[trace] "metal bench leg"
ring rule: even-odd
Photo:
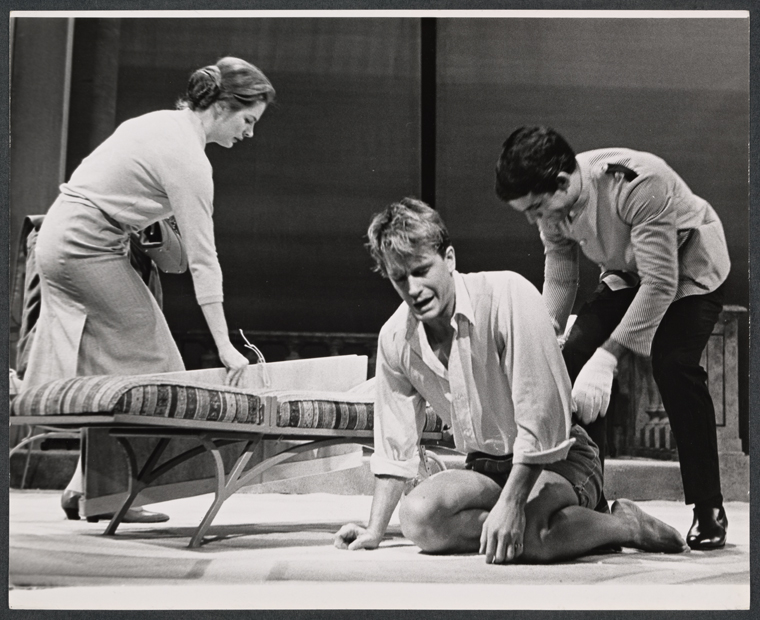
[[[118,527],[137,496],[153,479],[153,473],[155,465],[169,443],[170,439],[162,437],[141,470],[138,467],[135,453],[127,440],[121,437],[116,437],[127,453],[130,477],[127,497],[119,510],[115,513],[105,531],[103,535],[114,535]]]
[[[253,454],[253,450],[260,444],[260,437],[255,440],[247,442],[228,478],[225,474],[223,461],[218,447],[209,438],[202,438],[203,443],[214,458],[216,469],[216,480],[217,486],[214,501],[199,525],[189,543],[189,547],[196,548],[200,546],[206,533],[210,527],[213,520],[224,503],[237,489],[235,483],[241,475],[245,467]]]
[[[39,439],[54,438],[72,438],[72,433],[64,431],[45,431],[34,435],[36,426],[29,426],[29,430],[25,438],[13,447],[9,452],[9,459],[22,448],[26,446],[26,455],[24,468],[19,489],[24,489],[26,483],[32,450],[33,442]]]
[[[216,463],[217,488],[214,501],[191,539],[189,546],[195,548],[200,546],[206,533],[219,510],[225,501],[241,488],[250,484],[253,479],[265,471],[278,464],[289,459],[298,453],[332,445],[348,443],[366,443],[355,438],[333,438],[302,444],[286,449],[279,453],[270,457],[246,471],[244,470],[261,438],[248,442],[243,452],[236,462],[229,476],[225,476],[223,464],[218,448],[210,439],[202,438],[203,443],[213,455]]]
[[[33,442],[29,441],[27,446],[25,462],[21,481],[20,485],[20,489],[24,489],[25,487],[29,467],[31,458]],[[35,427],[31,426],[28,433],[27,438],[33,436],[34,431]],[[11,450],[11,455],[13,452]]]

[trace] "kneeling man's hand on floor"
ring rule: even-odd
[[[374,549],[378,547],[382,537],[377,535],[366,529],[353,523],[349,523],[341,527],[334,537],[334,546],[340,549],[356,550],[361,549]]]

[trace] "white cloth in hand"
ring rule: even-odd
[[[602,348],[597,348],[593,355],[582,368],[575,381],[572,392],[573,406],[579,420],[585,425],[595,421],[599,416],[605,417],[609,403],[614,372],[617,366],[617,358],[611,353]]]

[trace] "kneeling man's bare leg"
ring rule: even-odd
[[[402,533],[424,551],[430,553],[455,553],[478,552],[482,526],[488,514],[500,496],[501,488],[487,476],[469,470],[445,470],[423,481],[401,500],[399,514]]]
[[[571,484],[560,475],[549,471],[543,471],[537,481],[526,507],[526,525],[523,560],[538,563],[554,562],[579,557],[601,547],[616,546],[631,547],[653,552],[678,553],[689,549],[676,529],[645,513],[629,500],[619,500],[614,503],[612,514],[605,514],[580,506]]]
[[[675,553],[688,550],[686,543],[675,529],[640,510],[632,501],[620,500],[613,505],[613,514],[603,514],[578,505],[578,500],[570,482],[554,472],[542,471],[525,507],[526,522],[521,560],[538,563],[554,562],[578,557],[604,546],[629,546],[649,551]],[[485,476],[471,471],[452,470],[442,472],[423,482],[401,501],[400,512],[402,533],[425,551],[431,553],[458,553],[479,551],[482,524],[501,495],[501,487]]]

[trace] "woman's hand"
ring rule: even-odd
[[[221,301],[200,305],[217,349],[220,360],[227,369],[227,375],[225,379],[225,384],[237,388],[242,382],[246,368],[249,364],[248,359],[237,350],[230,342],[228,329]]]
[[[501,563],[513,561],[523,553],[523,542],[525,527],[525,513],[524,506],[500,498],[490,512],[483,525],[480,541],[479,554],[486,554],[486,563]]]
[[[225,384],[234,387],[239,387],[244,377],[246,367],[249,365],[248,359],[234,347],[230,342],[218,348],[218,352],[220,360],[227,369],[227,375],[225,380]]]
[[[374,549],[378,547],[383,535],[379,536],[371,531],[353,523],[349,523],[341,527],[339,531],[334,536],[334,546],[340,549],[356,550],[363,549]]]

